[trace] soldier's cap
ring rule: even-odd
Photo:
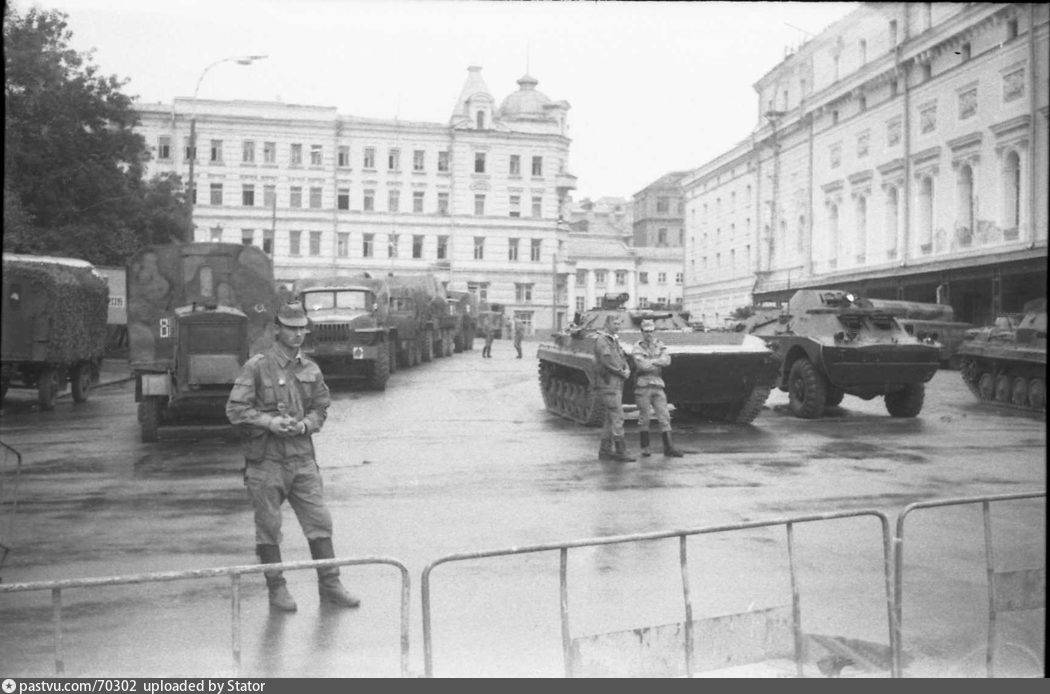
[[[290,303],[280,306],[275,317],[275,322],[283,326],[296,328],[308,326],[309,322],[304,308],[299,303]]]
[[[649,319],[645,319],[641,321],[640,328],[643,331],[655,331],[655,324],[653,320]]]

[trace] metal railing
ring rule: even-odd
[[[400,625],[401,673],[404,677],[409,675],[409,576],[406,566],[395,559],[383,557],[367,557],[350,559],[331,559],[212,568],[174,572],[150,573],[118,576],[4,584],[0,584],[0,594],[8,593],[51,590],[53,643],[56,676],[64,674],[65,658],[63,644],[62,603],[62,590],[70,589],[163,582],[228,576],[230,580],[231,622],[231,651],[235,671],[240,675],[241,669],[241,576],[275,570],[287,571],[361,565],[389,565],[399,569],[401,576]]]
[[[22,466],[22,455],[18,450],[0,441],[0,569],[2,569],[5,561],[11,549],[8,545],[14,533],[14,522],[18,504],[18,487]],[[14,459],[12,481],[8,482],[9,462]]]
[[[997,647],[996,614],[1002,610],[997,608],[995,572],[990,513],[990,504],[994,502],[1041,498],[1047,497],[1045,491],[946,499],[918,502],[909,505],[898,515],[894,540],[894,594],[895,598],[893,623],[897,633],[891,641],[893,677],[902,677],[902,645],[903,641],[902,626],[904,550],[904,533],[906,517],[915,510],[941,507],[980,504],[982,508],[989,613],[988,626],[988,641],[986,655],[986,668],[988,677],[994,676],[993,657]],[[1044,557],[1043,578],[1045,587],[1045,561]]]
[[[875,509],[800,516],[791,518],[748,522],[691,529],[633,534],[449,555],[436,559],[426,566],[421,576],[423,640],[426,677],[433,677],[433,654],[430,585],[430,573],[439,565],[453,562],[558,550],[560,554],[559,579],[561,635],[565,674],[567,678],[573,675],[572,639],[570,630],[567,574],[569,549],[643,541],[679,538],[679,558],[685,619],[685,667],[687,676],[693,676],[693,612],[689,586],[688,556],[686,540],[689,536],[785,525],[792,598],[792,626],[797,674],[802,677],[803,643],[798,580],[795,565],[793,527],[798,524],[865,516],[876,517],[881,525],[883,552],[883,567],[890,648],[894,653],[894,640],[899,632],[894,626],[895,616],[893,594],[889,521],[886,515]]]

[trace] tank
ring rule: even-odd
[[[1045,297],[1028,302],[1019,321],[1012,320],[1009,316],[1001,316],[993,326],[968,331],[957,352],[960,362],[960,372],[964,382],[980,400],[991,401],[1033,411],[1046,411],[1045,382],[1047,347],[1047,311]]]
[[[795,292],[784,310],[759,310],[745,324],[746,331],[765,340],[774,349],[780,364],[778,388],[788,393],[791,413],[800,418],[819,418],[826,408],[838,405],[846,394],[869,400],[882,395],[888,413],[895,417],[915,417],[920,413],[924,402],[925,385],[939,369],[941,347],[939,343],[910,335],[891,312],[876,307],[868,300],[840,290],[807,289]]]
[[[602,417],[597,391],[598,371],[594,355],[597,331],[603,328],[609,315],[617,314],[624,318],[620,338],[628,354],[633,343],[641,339],[640,322],[646,318],[656,323],[657,337],[667,345],[672,364],[662,370],[668,402],[678,409],[703,419],[750,424],[760,412],[776,379],[778,362],[762,340],[744,333],[722,332],[701,332],[694,330],[680,314],[672,311],[624,309],[628,296],[622,294],[604,296],[601,305],[584,313],[580,322],[552,335],[553,343],[540,344],[538,348],[540,389],[547,409],[557,415],[588,426],[601,425]],[[633,405],[634,376],[625,383],[623,403]]]

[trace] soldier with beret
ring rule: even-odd
[[[244,480],[254,511],[257,554],[262,564],[281,563],[280,546],[283,502],[287,500],[297,517],[314,559],[334,559],[332,540],[332,517],[324,502],[322,480],[315,457],[312,435],[322,429],[330,402],[329,390],[316,363],[303,355],[300,349],[308,329],[308,319],[301,304],[286,304],[277,311],[275,343],[267,352],[253,356],[245,363],[226,404],[227,418],[242,432],[245,458]],[[345,607],[358,607],[360,601],[348,593],[340,583],[338,567],[317,568],[320,602]],[[264,571],[272,609],[289,612],[297,609],[281,571]]]
[[[638,420],[641,452],[642,457],[650,456],[649,446],[650,440],[649,425],[654,410],[662,435],[664,456],[670,457],[682,457],[683,453],[674,447],[671,438],[670,416],[665,391],[665,384],[661,375],[662,368],[670,365],[671,358],[664,343],[655,337],[655,321],[645,318],[641,323],[642,338],[632,348],[632,356],[636,371],[636,378],[634,394],[639,416]]]

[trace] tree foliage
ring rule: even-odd
[[[89,52],[83,54],[69,47],[72,35],[63,12],[31,8],[22,13],[5,3],[3,23],[5,71],[4,250],[80,257],[98,264],[121,264],[143,244],[184,238],[188,222],[181,180],[172,176],[143,181],[143,171],[150,154],[143,137],[134,130],[139,121],[131,98],[121,91],[127,80],[101,75]]]

